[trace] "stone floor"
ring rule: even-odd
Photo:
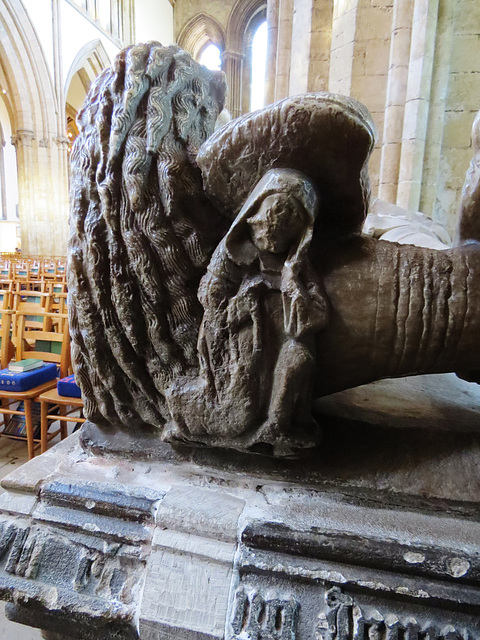
[[[0,480],[7,475],[23,464],[28,461],[27,448],[24,442],[4,437],[0,439]],[[0,600],[0,640],[41,640],[42,636],[40,631],[20,624],[10,622],[5,616],[5,603]],[[49,446],[52,446],[60,440],[60,436],[58,436],[50,441]],[[0,486],[0,492],[4,491]],[[38,449],[36,452],[38,456]]]

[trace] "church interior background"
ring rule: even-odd
[[[175,43],[212,68],[221,68],[228,77],[227,109],[233,118],[281,99],[305,92],[327,91],[355,97],[370,110],[377,128],[377,142],[369,166],[373,197],[410,211],[424,213],[453,236],[457,221],[457,208],[464,179],[472,154],[471,127],[480,105],[480,0],[0,0],[0,254],[18,254],[26,258],[65,257],[68,237],[69,156],[78,131],[75,119],[96,76],[112,64],[118,51],[131,44],[155,40],[166,44]],[[40,635],[21,635],[13,624],[10,638],[36,638]]]
[[[364,103],[373,115],[379,137],[370,164],[373,195],[409,210],[423,212],[453,232],[456,205],[471,155],[470,131],[475,112],[480,105],[480,3],[476,0],[33,0],[0,0],[0,253],[21,249],[22,256],[65,256],[67,238],[69,153],[77,132],[75,119],[93,79],[112,62],[119,49],[135,42],[156,40],[167,43],[175,42],[198,59],[211,60],[226,72],[229,89],[227,106],[232,117],[290,95],[312,91],[330,91],[352,96]],[[266,78],[260,95],[252,95],[252,80],[257,73]],[[262,37],[266,53],[266,62],[256,44]]]

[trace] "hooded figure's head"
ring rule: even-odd
[[[277,254],[285,254],[285,265],[291,267],[296,274],[300,271],[313,235],[314,224],[318,211],[318,197],[312,181],[302,173],[291,169],[272,169],[266,173],[254,188],[231,227],[225,238],[225,248],[230,259],[239,266],[251,264],[261,252]]]

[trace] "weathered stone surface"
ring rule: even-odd
[[[480,638],[479,498],[480,494],[480,434],[418,429],[388,429],[312,412],[312,398],[386,377],[451,371],[475,380],[480,370],[480,250],[477,241],[477,158],[473,159],[464,196],[458,246],[446,251],[386,243],[360,234],[369,201],[368,157],[375,143],[371,117],[357,101],[324,93],[288,99],[233,122],[208,139],[224,98],[223,76],[205,71],[180,49],[151,43],[126,50],[95,84],[81,117],[82,129],[74,152],[73,203],[69,285],[74,358],[90,422],[56,452],[5,480],[4,514],[0,518],[0,595],[9,600],[11,617],[78,640],[120,639],[261,640],[446,640]]]
[[[480,402],[480,385],[463,380],[452,374],[439,374],[382,380],[343,391],[318,399],[314,403],[315,409],[318,413],[331,415],[389,428],[394,427],[405,429],[426,429],[459,432],[479,432],[480,428],[479,412]]]
[[[233,121],[212,135],[214,122],[223,105],[225,87],[221,74],[207,71],[178,48],[151,43],[126,50],[93,87],[81,116],[82,125],[73,156],[73,199],[69,281],[73,355],[87,415],[100,425],[126,428],[178,444],[229,448],[289,458],[320,443],[320,428],[312,414],[312,399],[382,378],[452,371],[472,381],[479,376],[480,302],[480,250],[477,240],[477,157],[473,158],[463,197],[457,248],[446,251],[385,243],[359,236],[369,204],[368,160],[376,139],[369,111],[353,99],[326,93],[308,94],[286,99]],[[480,124],[474,123],[474,141]]]
[[[12,511],[0,517],[0,595],[11,602],[8,613],[12,619],[48,630],[48,638],[70,638],[78,640],[187,638],[194,640],[245,638],[285,640],[394,638],[395,633],[446,640],[480,637],[480,579],[478,510],[452,494],[442,502],[408,495],[408,488],[393,471],[391,491],[367,491],[365,480],[362,488],[342,479],[339,460],[332,460],[332,471],[307,484],[303,479],[311,475],[301,462],[280,464],[274,459],[269,470],[263,457],[246,456],[251,468],[234,465],[212,455],[207,464],[169,456],[141,464],[133,458],[86,454],[74,439],[68,451],[51,458],[51,477],[37,486],[38,509],[29,516]],[[95,531],[84,532],[80,522],[89,520],[94,491],[101,509],[118,499],[117,529],[125,527],[124,496],[132,494],[132,503],[137,505],[143,495],[141,514],[149,534],[142,540],[121,543],[103,519]],[[33,489],[21,474],[14,474],[7,481],[11,491],[31,497]],[[93,468],[115,475],[117,482],[89,483],[85,481]],[[455,471],[445,467],[445,486],[455,483]],[[419,461],[403,461],[405,480]],[[65,507],[69,495],[85,495],[86,500],[74,500],[69,508]],[[57,510],[57,519],[45,520],[46,507]],[[62,483],[54,481],[67,467],[72,470]],[[161,494],[153,494],[150,486],[162,486]],[[411,445],[411,457],[420,448]],[[351,469],[350,459],[344,460],[345,467]]]

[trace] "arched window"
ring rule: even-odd
[[[252,40],[251,55],[252,80],[251,85],[250,108],[252,111],[263,107],[265,103],[265,78],[267,54],[267,22],[263,21],[256,30]]]
[[[252,50],[253,40],[261,24],[265,22],[267,5],[266,0],[237,0],[228,19],[226,49],[223,55],[223,69],[226,73],[229,89],[227,96],[227,106],[233,118],[250,111],[252,107],[252,71],[253,61]],[[256,59],[254,65],[258,66]]]
[[[219,47],[212,43],[209,43],[203,50],[199,58],[199,62],[203,65],[212,70],[221,70],[221,56]]]
[[[212,17],[203,13],[199,13],[192,18],[183,28],[178,37],[177,42],[179,46],[189,52],[195,59],[208,66],[207,62],[202,59],[202,55],[211,55],[210,51],[217,56],[215,50],[218,49],[220,56],[225,50],[225,35],[222,26]],[[211,50],[212,45],[215,49]]]

